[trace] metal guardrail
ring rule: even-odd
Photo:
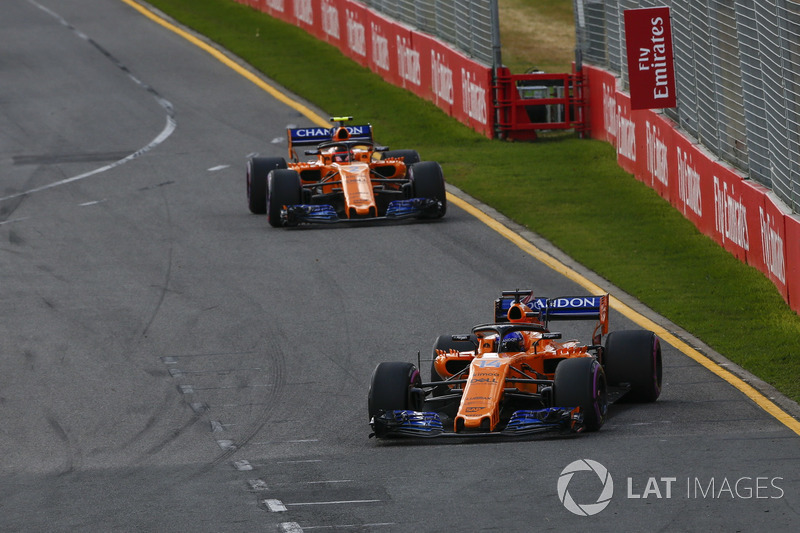
[[[434,36],[453,46],[470,57],[488,66],[494,66],[492,9],[497,0],[362,0],[366,5],[390,18]]]
[[[665,114],[698,143],[754,180],[769,188],[797,215],[800,211],[800,3],[791,0],[574,0],[578,48],[584,62],[606,69],[619,75],[624,89],[628,88],[623,12],[629,8],[671,6],[678,107],[665,110]]]

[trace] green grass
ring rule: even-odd
[[[339,51],[298,29],[229,0],[150,0],[151,4],[225,47],[280,84],[331,113],[353,115],[374,125],[380,142],[398,148],[417,147],[425,159],[440,161],[449,182],[541,235],[580,262],[696,336],[733,361],[778,388],[795,401],[800,400],[800,317],[788,307],[772,284],[760,272],[738,261],[698,230],[654,192],[618,167],[613,147],[602,142],[561,134],[532,143],[514,143],[487,139],[443,114],[437,107],[385,82],[381,78],[346,58]]]
[[[575,38],[572,0],[498,0],[503,63],[514,73],[524,73],[534,68],[548,72],[570,72],[575,52]]]

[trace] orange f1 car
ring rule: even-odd
[[[535,297],[530,290],[503,291],[495,303],[495,322],[475,326],[469,335],[441,335],[434,345],[429,382],[423,381],[417,366],[404,362],[381,362],[373,372],[368,398],[368,409],[373,435],[379,438],[402,436],[423,437],[489,435],[522,435],[555,430],[566,432],[598,431],[605,421],[608,405],[623,397],[637,402],[654,402],[661,392],[662,372],[660,340],[653,332],[642,330],[608,331],[608,295],[549,298]],[[597,320],[590,346],[576,340],[560,341],[562,335],[549,329],[551,320]]]
[[[416,150],[391,150],[374,144],[371,125],[351,126],[346,124],[353,117],[333,117],[331,121],[339,124],[331,128],[291,128],[287,130],[289,142],[289,163],[282,157],[253,157],[247,163],[247,190],[249,210],[255,214],[266,214],[272,227],[293,226],[303,223],[332,223],[378,219],[439,218],[446,214],[445,180],[439,163],[421,160]],[[296,147],[315,146],[304,154],[316,157],[313,161],[299,162]]]

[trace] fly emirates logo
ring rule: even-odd
[[[419,52],[413,49],[407,39],[399,36],[396,38],[398,61],[398,67],[401,78],[417,86],[421,86],[421,77],[420,56]]]
[[[366,57],[366,35],[365,26],[357,20],[357,15],[352,10],[345,10],[346,18],[347,44],[349,49],[357,55],[362,57]]]
[[[431,53],[431,63],[433,92],[437,98],[452,105],[454,101],[453,72],[446,63],[442,55],[432,50]]]
[[[374,23],[371,24],[372,34],[372,59],[375,65],[379,68],[386,71],[390,70],[389,42],[387,38],[381,34],[380,27]]]
[[[778,231],[774,229],[775,221],[774,217],[764,212],[763,208],[759,206],[759,216],[761,231],[762,246],[764,257],[764,261],[770,273],[782,283],[786,282],[786,275],[784,249],[784,243],[783,239]]]
[[[659,182],[666,186],[668,185],[668,152],[667,147],[663,140],[659,130],[656,125],[646,121],[647,168],[652,177]]]
[[[732,242],[745,250],[749,250],[749,238],[747,224],[747,210],[745,205],[735,197],[734,187],[725,182],[721,183],[718,177],[714,175],[715,229],[722,235],[723,239]]]
[[[693,163],[691,155],[679,148],[676,148],[677,154],[678,166],[677,171],[678,175],[679,195],[681,201],[685,208],[689,210],[699,217],[702,217],[702,197],[700,183],[700,175]]]
[[[477,83],[475,75],[463,68],[461,70],[462,80],[463,110],[469,117],[477,121],[481,124],[487,124],[488,117],[486,95],[486,89]]]
[[[271,9],[277,12],[281,13],[285,13],[285,0],[266,0],[266,6]]]
[[[335,6],[326,1],[323,1],[322,6],[322,21],[323,31],[332,38],[337,40],[340,38],[339,23],[339,11]]]
[[[294,14],[297,20],[309,25],[313,25],[314,23],[313,9],[311,0],[294,0]]]

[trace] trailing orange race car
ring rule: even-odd
[[[332,223],[378,219],[441,218],[447,212],[445,181],[440,164],[430,161],[422,161],[415,150],[391,150],[374,144],[371,125],[350,126],[345,124],[353,117],[332,117],[331,121],[339,124],[331,128],[288,128],[290,162],[278,157],[253,157],[247,163],[247,193],[249,210],[255,214],[266,214],[272,227],[293,226],[303,223]],[[317,157],[312,161],[300,162],[296,150],[299,146],[315,146],[304,154]]]
[[[370,424],[376,437],[414,436],[419,437],[487,435],[522,435],[554,430],[569,432],[598,431],[605,421],[608,405],[623,397],[637,402],[654,402],[661,393],[662,371],[660,340],[652,331],[639,330],[608,331],[608,295],[549,298],[535,297],[530,290],[503,291],[495,303],[495,322],[475,326],[469,335],[441,335],[434,344],[429,381],[423,381],[417,366],[406,362],[382,362],[373,372],[368,398]],[[575,340],[560,341],[562,335],[549,329],[551,320],[597,320],[590,345]]]

